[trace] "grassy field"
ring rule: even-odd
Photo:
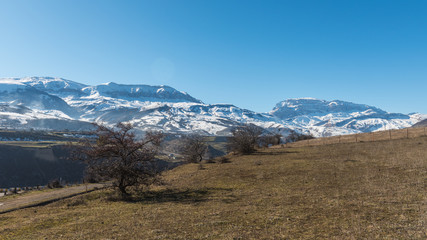
[[[427,137],[386,141],[350,143],[288,149],[284,148],[261,150],[253,155],[231,157],[229,163],[205,164],[201,171],[196,164],[183,165],[163,174],[164,185],[156,186],[126,202],[117,200],[110,190],[102,190],[53,203],[45,206],[20,210],[0,215],[0,239],[427,239]]]

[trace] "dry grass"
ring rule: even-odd
[[[0,215],[0,239],[282,239],[427,239],[427,137],[417,138],[378,142],[349,143],[302,148],[264,150],[249,156],[230,157],[230,163],[220,164],[204,164],[204,170],[199,170],[196,164],[182,166],[166,173],[164,177],[166,185],[155,187],[129,201],[116,201],[108,190],[99,191],[50,204],[46,206],[22,210]]]
[[[56,199],[61,199],[69,197],[73,195],[84,193],[96,189],[106,187],[102,184],[89,184],[85,185],[80,185],[62,188],[37,190],[16,194],[5,196],[0,198],[0,214],[10,211],[12,209],[17,209],[25,207],[32,206],[38,204],[43,204],[47,202],[53,201]]]
[[[417,128],[409,128],[393,130],[389,130],[374,132],[362,133],[346,135],[318,138],[307,140],[303,140],[291,143],[286,144],[287,147],[295,147],[316,146],[332,144],[343,143],[366,142],[384,141],[400,139],[411,138],[417,138],[427,136],[427,127],[419,127]],[[279,145],[275,147],[280,147]]]

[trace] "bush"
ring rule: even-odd
[[[291,130],[291,133],[285,138],[285,142],[294,142],[303,140],[314,139],[314,137],[312,135],[299,133],[293,130]]]
[[[264,147],[268,147],[270,145],[277,145],[281,143],[282,134],[277,134],[269,133],[264,135],[259,138],[259,145]]]
[[[208,148],[202,136],[197,134],[192,134],[183,137],[179,149],[185,161],[189,162],[190,163],[200,163],[203,159],[203,157],[207,151]]]
[[[259,138],[263,131],[263,129],[259,127],[252,124],[247,124],[237,127],[232,130],[232,137],[229,138],[228,145],[228,150],[238,153],[245,154],[249,154],[255,151],[255,147],[258,145]]]
[[[228,158],[225,156],[223,156],[219,158],[219,163],[229,163],[230,162]]]
[[[55,188],[61,188],[63,187],[58,179],[55,179],[51,181],[48,183],[48,188],[52,189]]]

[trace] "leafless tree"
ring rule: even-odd
[[[192,134],[183,137],[180,146],[180,152],[183,156],[186,161],[192,163],[201,163],[205,154],[207,150],[207,145],[202,136],[198,134]]]
[[[245,124],[237,127],[232,130],[232,137],[229,138],[228,143],[228,149],[231,151],[243,154],[249,154],[255,151],[255,147],[257,146],[259,138],[263,131],[263,129],[255,125],[251,124]]]
[[[116,187],[123,196],[129,195],[128,188],[137,186],[150,184],[158,172],[155,165],[155,156],[158,152],[160,144],[163,138],[161,133],[148,132],[142,139],[136,139],[135,135],[132,131],[133,127],[129,124],[118,123],[115,127],[111,128],[103,125],[97,125],[97,129],[94,132],[97,140],[85,140],[81,145],[74,157],[86,163],[87,165],[86,173],[93,181],[113,181],[113,186]]]

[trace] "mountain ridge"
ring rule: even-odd
[[[45,77],[28,77],[24,78],[0,78],[0,85],[0,127],[7,128],[46,128],[52,130],[58,130],[62,124],[75,130],[87,130],[89,122],[97,122],[111,125],[120,121],[129,122],[142,131],[157,130],[174,133],[197,132],[208,135],[229,135],[232,128],[245,123],[251,123],[269,130],[285,134],[292,130],[313,135],[318,137],[410,127],[427,116],[422,114],[411,114],[389,113],[376,107],[339,100],[330,101],[312,98],[305,98],[287,99],[276,104],[270,112],[264,113],[259,113],[230,104],[206,104],[186,93],[165,85],[153,86],[142,84],[128,84],[109,83],[92,86],[61,78]]]

